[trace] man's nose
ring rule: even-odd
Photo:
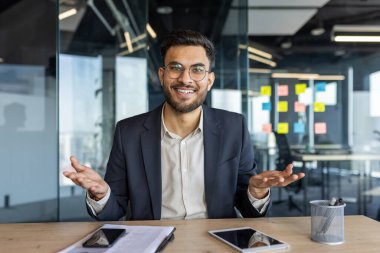
[[[179,81],[186,84],[193,83],[193,80],[191,79],[189,69],[188,71],[187,69],[183,71],[179,77],[178,80]]]

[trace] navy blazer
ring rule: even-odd
[[[99,220],[117,220],[125,216],[128,206],[130,214],[129,220],[157,220],[161,218],[162,189],[161,170],[161,119],[162,105],[152,111],[123,120],[117,123],[112,150],[109,159],[105,176],[105,180],[111,188],[111,195],[103,210],[95,217],[89,212],[91,216]],[[243,115],[217,109],[212,109],[203,104],[204,166],[205,194],[208,218],[229,218],[236,217],[235,206],[244,217],[257,217],[265,215],[260,213],[253,207],[248,198],[247,193],[249,178],[256,173],[256,165],[254,160],[253,149]]]

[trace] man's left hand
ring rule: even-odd
[[[249,191],[253,197],[257,199],[261,199],[265,197],[268,193],[270,187],[284,187],[304,177],[306,174],[302,173],[293,174],[293,164],[288,164],[285,170],[281,171],[266,171],[251,177],[249,181]]]

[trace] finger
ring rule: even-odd
[[[297,173],[299,174],[294,174],[287,178],[285,180],[281,185],[282,186],[286,186],[294,182],[299,180],[299,179],[303,178],[305,174],[303,173]]]
[[[288,176],[292,174],[293,172],[293,166],[292,164],[288,164],[285,169],[284,169],[282,173],[284,176]]]
[[[72,167],[78,172],[82,172],[86,170],[88,168],[85,166],[80,164],[76,157],[75,156],[71,156],[70,159]]]
[[[265,171],[261,173],[254,176],[254,177],[261,178],[267,177],[268,178],[279,176],[279,174],[283,173],[280,171],[275,170],[271,170],[269,171]]]
[[[85,177],[79,177],[78,176],[77,181],[81,187],[87,190],[89,190],[94,187],[97,187],[99,184],[98,183],[91,180]]]
[[[298,179],[303,179],[301,178],[305,177],[305,173],[300,172],[302,173],[297,173],[298,177]]]
[[[83,176],[82,176],[79,174],[75,172],[72,172],[64,171],[63,174],[72,181],[76,184],[80,186],[80,181],[83,180]]]
[[[270,187],[278,186],[284,183],[285,182],[285,178],[283,177],[277,177],[275,178],[271,178],[270,181],[269,179],[267,184],[269,188]]]
[[[66,177],[68,177],[69,174],[73,172],[65,171],[63,171],[62,174]]]

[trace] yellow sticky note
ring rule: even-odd
[[[261,95],[266,96],[271,96],[271,86],[261,86],[260,91],[261,91]]]
[[[306,83],[299,83],[301,84],[296,84],[295,87],[295,91],[296,95],[298,95],[305,92],[307,87]]]
[[[289,130],[289,126],[287,122],[280,122],[278,123],[277,132],[280,134],[288,134]]]
[[[320,102],[315,102],[314,105],[314,112],[325,112],[325,104]]]
[[[279,101],[278,104],[278,112],[287,112],[288,110],[288,102],[286,101]]]

